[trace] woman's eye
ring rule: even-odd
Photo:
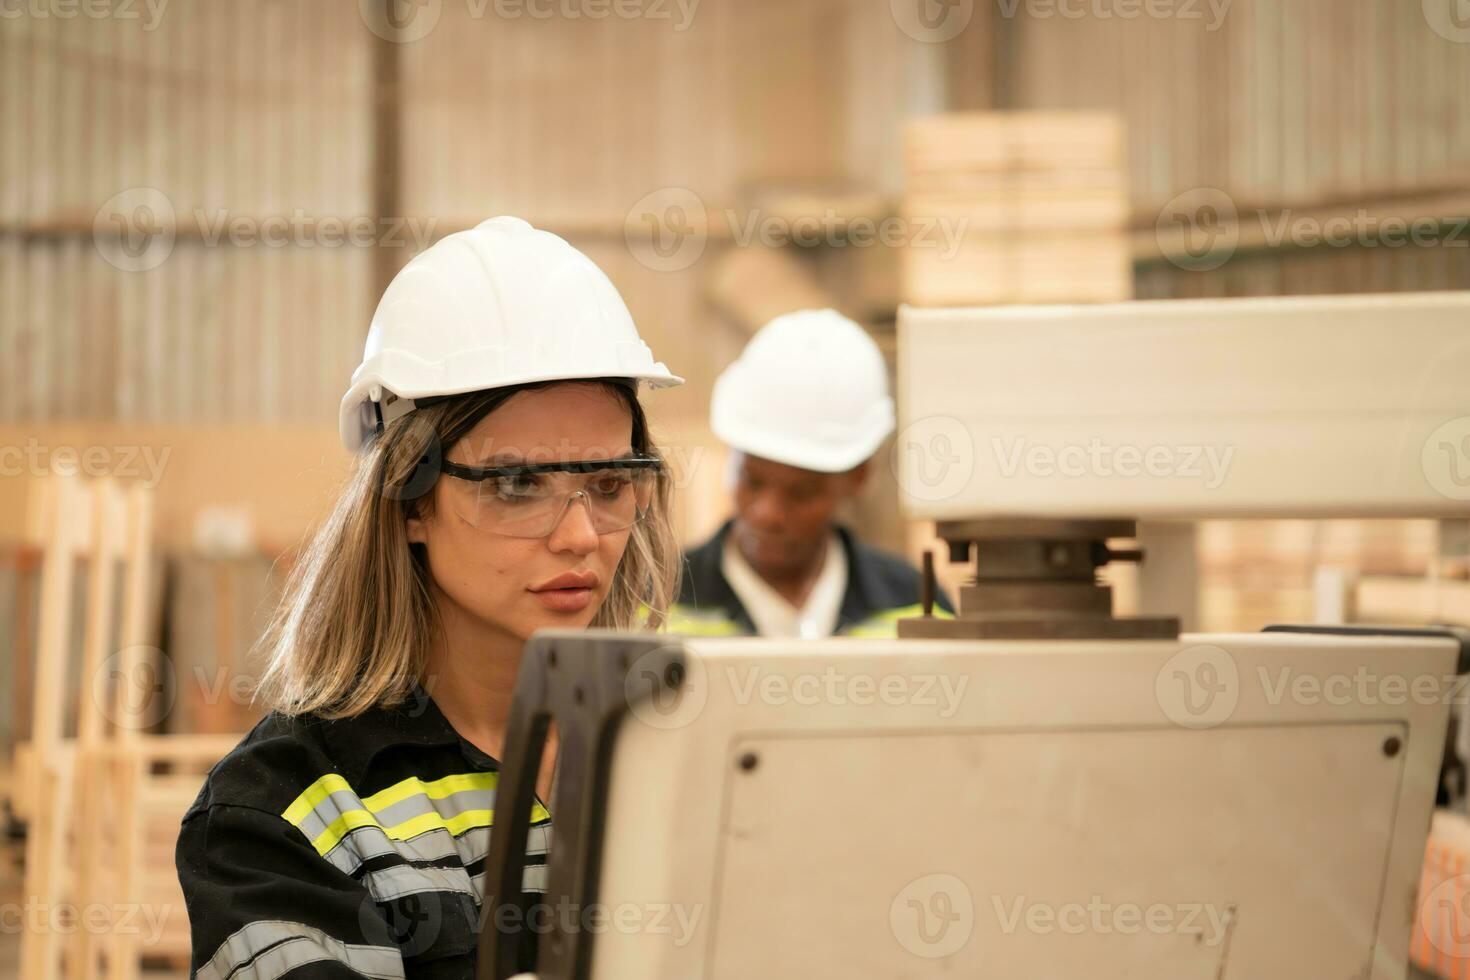
[[[539,482],[534,475],[516,475],[512,476],[499,477],[495,478],[495,493],[498,498],[509,501],[516,501],[533,499],[539,496]]]
[[[607,475],[599,478],[591,483],[590,488],[593,492],[606,497],[614,497],[623,492],[630,483],[629,478],[616,475]]]

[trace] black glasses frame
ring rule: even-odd
[[[462,480],[475,482],[504,477],[558,472],[587,473],[610,469],[648,469],[657,472],[662,471],[663,461],[653,457],[625,457],[605,460],[582,460],[561,462],[521,464],[498,467],[478,467],[443,460],[440,465],[441,471]]]

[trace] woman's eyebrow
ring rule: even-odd
[[[560,463],[585,463],[634,458],[639,456],[631,446],[614,455],[607,456],[579,457],[574,459],[560,460],[534,454],[529,459],[517,452],[502,451],[476,461],[473,465],[484,468],[493,468],[524,465],[548,465]]]
[[[521,465],[526,462],[525,458],[518,453],[503,451],[479,458],[474,465],[489,468],[505,466]]]

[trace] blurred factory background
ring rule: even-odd
[[[108,472],[155,491],[149,631],[180,684],[160,733],[242,732],[257,714],[247,698],[221,696],[220,678],[252,677],[249,652],[288,563],[350,466],[336,434],[337,411],[379,294],[398,267],[431,241],[496,214],[519,215],[584,249],[618,285],[652,350],[689,384],[650,399],[655,431],[680,469],[679,532],[700,541],[728,512],[724,451],[708,430],[710,386],[756,328],[782,311],[832,305],[868,326],[890,357],[898,304],[955,305],[1470,289],[1470,26],[1455,0],[367,0],[0,0],[0,599],[0,767],[9,767],[37,703],[41,521],[54,471]],[[1470,621],[1470,530],[1444,521],[1214,521],[1200,527],[1199,629],[1230,630],[1331,615],[1380,621]],[[875,542],[917,558],[932,530],[904,522],[891,469],[883,466],[851,518]],[[83,623],[71,631],[80,664]]]

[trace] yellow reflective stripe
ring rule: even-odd
[[[426,783],[413,776],[366,798],[362,802],[370,811],[379,812],[394,804],[420,793],[432,799],[441,799],[460,791],[493,790],[498,786],[498,772],[482,772],[450,775]]]
[[[360,802],[363,806],[344,811],[310,842],[323,857],[348,833],[361,827],[375,826],[392,840],[407,840],[434,829],[446,828],[453,837],[472,829],[493,826],[494,809],[466,810],[447,819],[437,812],[424,813],[387,828],[375,816],[391,806],[419,795],[432,799],[443,799],[462,791],[482,791],[495,789],[498,784],[498,772],[455,774],[428,782],[412,777],[392,785]],[[333,792],[345,791],[356,798],[356,793],[340,774],[333,773],[321,777],[299,795],[282,814],[283,818],[299,828],[306,817]],[[550,821],[551,815],[540,802],[533,804],[530,821],[534,825]]]
[[[693,606],[677,603],[670,605],[664,629],[669,632],[700,636],[733,636],[742,634],[741,627],[722,612],[701,610]]]
[[[341,775],[334,773],[321,777],[298,796],[282,815],[286,821],[298,826],[302,819],[331,794],[343,790],[352,792],[352,788]]]
[[[381,826],[372,814],[365,810],[352,810],[344,813],[324,829],[311,843],[318,853],[324,856],[349,832],[360,827],[371,826]]]

